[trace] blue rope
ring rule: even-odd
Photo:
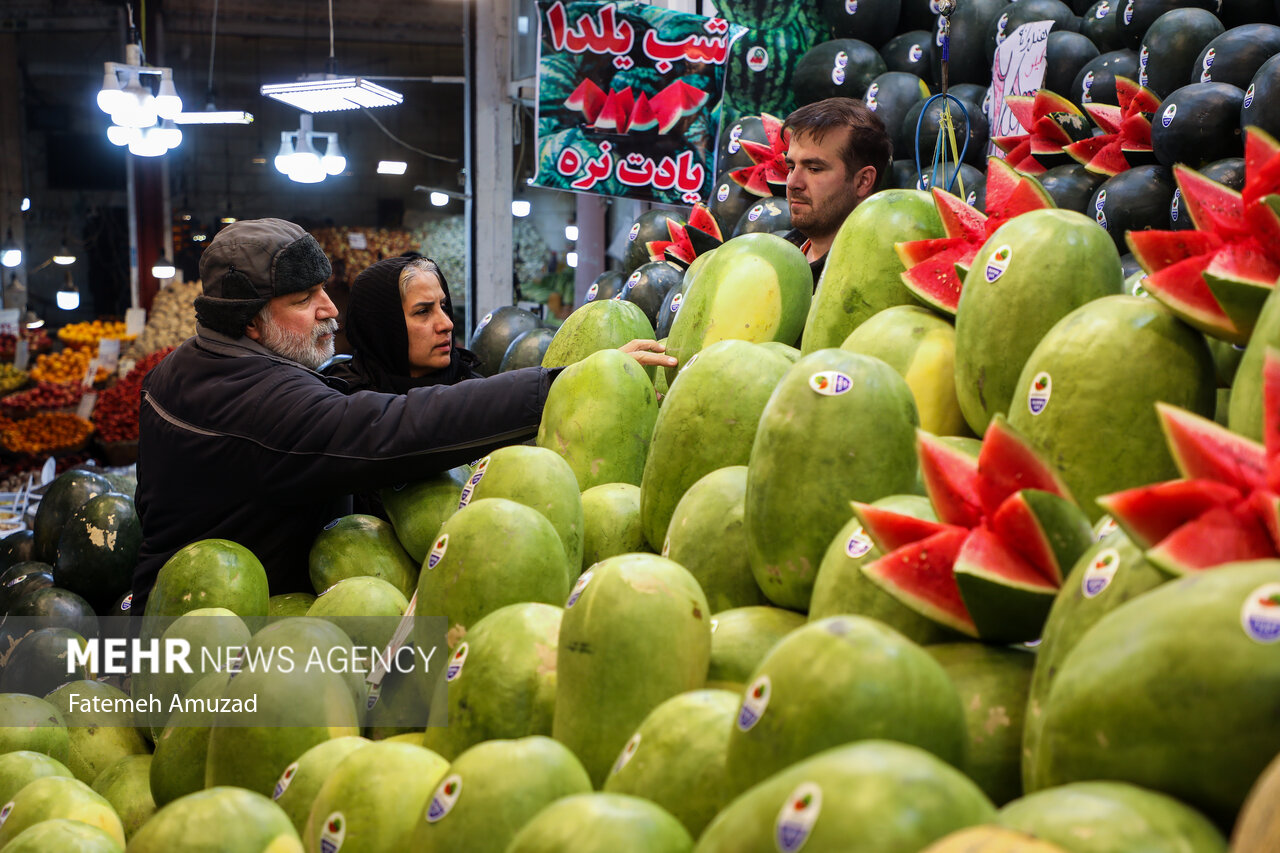
[[[953,172],[946,179],[947,143],[945,136],[945,127],[940,126],[935,147],[929,187],[939,186],[939,169],[946,180],[944,189],[949,192],[953,190],[969,144],[970,128],[970,120],[966,109],[961,101],[951,94],[944,92],[930,97],[925,103],[918,118],[915,134],[915,161],[918,179],[923,173],[921,163],[921,131],[925,115],[932,103],[940,98],[947,99],[955,103],[964,119],[964,128],[963,143]]]

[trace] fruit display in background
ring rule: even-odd
[[[881,118],[890,137],[897,156],[910,158],[914,157],[914,127],[904,134],[905,118],[917,103],[929,97],[930,91],[924,80],[912,73],[890,70],[874,78],[861,96],[867,106]]]
[[[790,203],[783,197],[767,197],[756,201],[744,212],[734,228],[733,237],[754,233],[784,233],[790,230]]]
[[[661,307],[671,289],[680,286],[683,280],[683,274],[677,265],[663,261],[645,264],[633,271],[620,292],[614,299],[624,299],[640,307],[652,328],[656,329],[660,319],[659,315]]]
[[[1084,214],[1093,218],[1110,236],[1119,252],[1124,250],[1127,233],[1163,228],[1167,220],[1176,187],[1173,173],[1163,165],[1150,164],[1124,170],[1104,181],[1094,193]]]
[[[1138,80],[1138,52],[1133,49],[1119,49],[1098,55],[1083,66],[1073,82],[1070,90],[1066,94],[1073,102],[1082,107],[1090,103],[1100,103],[1118,105],[1118,98],[1115,87],[1115,78],[1121,76]]]
[[[110,442],[137,440],[139,434],[138,413],[141,396],[141,386],[144,378],[174,347],[168,347],[146,355],[140,359],[130,371],[113,385],[99,393],[91,418],[101,441]]]
[[[890,72],[905,72],[921,78],[929,77],[934,47],[933,33],[922,29],[914,29],[902,32],[885,42],[880,48],[880,52]],[[928,23],[933,24],[931,18]],[[917,1],[916,5],[922,5]]]
[[[96,358],[96,354],[85,348],[69,348],[56,353],[48,353],[39,356],[30,370],[30,378],[37,382],[64,383],[82,381],[85,377],[91,360]],[[104,367],[98,367],[93,378],[94,383],[105,382],[111,375]]]
[[[555,332],[550,328],[540,327],[523,333],[515,338],[505,352],[500,363],[499,372],[540,366]]]
[[[502,359],[511,343],[522,334],[540,326],[542,322],[535,314],[513,306],[504,306],[481,318],[472,334],[469,347],[481,359],[477,369],[485,375],[493,375],[499,372]]]
[[[27,341],[29,354],[34,355],[47,352],[52,348],[52,342],[45,330],[41,329],[22,329],[21,337]],[[11,333],[0,333],[0,359],[12,361],[16,351],[17,336]]]
[[[628,243],[624,257],[622,273],[624,278],[641,265],[651,261],[648,246],[651,242],[670,239],[669,234],[668,222],[673,221],[683,226],[683,220],[670,211],[654,209],[642,214],[632,226],[628,234]]]
[[[126,324],[122,321],[109,321],[96,320],[89,322],[69,323],[57,331],[57,338],[69,347],[92,349],[96,349],[100,340],[110,338],[128,342],[134,340],[136,336],[126,335]]]
[[[1192,82],[1189,70],[1195,67],[1198,71],[1204,59],[1200,55],[1206,46],[1218,36],[1225,32],[1225,28],[1215,14],[1207,9],[1190,6],[1168,10],[1154,21],[1143,35],[1139,62],[1140,68],[1138,82],[1152,90],[1159,97],[1165,97],[1180,87],[1199,80],[1199,73]]]
[[[871,44],[855,38],[839,38],[815,44],[798,59],[792,78],[800,104],[809,104],[832,97],[861,98],[873,80],[888,70],[885,61]],[[838,4],[833,0],[828,5],[834,7]],[[881,4],[892,0],[879,0]]]

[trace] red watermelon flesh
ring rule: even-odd
[[[762,197],[785,194],[775,191],[775,187],[785,186],[788,173],[785,157],[789,142],[789,135],[784,133],[781,120],[769,114],[761,114],[760,119],[769,143],[765,145],[745,140],[740,141],[742,148],[753,161],[753,165],[732,171],[729,176],[747,191]]]
[[[1207,479],[1232,486],[1243,492],[1250,492],[1266,485],[1267,455],[1263,446],[1239,435],[1212,421],[1185,410],[1163,403],[1157,403],[1157,411],[1170,452],[1180,472],[1186,479]]]
[[[1060,501],[1067,506],[1053,508],[1062,513],[1077,509],[1073,505],[1054,495],[1028,488],[1011,495],[988,521],[991,532],[1009,546],[1032,566],[1043,581],[1055,589],[1061,585],[1063,578],[1091,540],[1091,531],[1085,531],[1082,524],[1074,541],[1069,541],[1066,531],[1070,528],[1046,513],[1046,503]],[[1072,562],[1064,566],[1054,543],[1068,546],[1065,556]]]
[[[938,518],[945,523],[971,528],[981,521],[982,511],[978,496],[978,463],[976,458],[924,431],[918,429],[916,447],[926,491]]]
[[[993,575],[1016,587],[1028,587],[1053,590],[1060,584],[1046,579],[1036,567],[1026,559],[1002,537],[983,525],[971,531],[957,557],[957,566],[963,566],[966,570],[989,577]]]
[[[1218,507],[1209,510],[1193,521],[1184,524],[1145,554],[1148,561],[1165,571],[1179,575],[1211,568],[1228,563],[1248,560],[1276,558],[1276,548],[1266,529],[1250,507],[1240,506],[1234,510]]]
[[[611,90],[606,96],[604,103],[596,117],[592,129],[599,131],[623,131],[629,118],[629,112],[623,113],[618,95]]]
[[[1265,453],[1269,461],[1269,471],[1268,484],[1271,489],[1277,489],[1277,478],[1271,475],[1276,472],[1276,464],[1280,457],[1280,351],[1273,347],[1266,347],[1263,374],[1264,399],[1263,434]]]
[[[991,233],[1008,219],[1030,210],[1052,207],[1053,202],[1038,181],[1020,174],[1006,162],[992,156],[989,161],[986,188],[986,214],[975,210],[956,196],[936,188],[931,190],[946,234],[944,238],[897,243],[895,249],[906,270],[901,275],[904,284],[920,300],[947,314],[955,315],[963,285],[957,268],[967,271],[974,257]]]
[[[694,206],[690,216],[687,225],[719,240],[723,241],[723,235],[718,223],[705,204],[699,203]]]
[[[1034,96],[1008,96],[1003,100],[1026,133],[992,138],[993,142],[1006,152],[1006,161],[1017,170],[1033,174],[1045,172],[1045,165],[1036,157],[1049,157],[1061,155],[1066,145],[1088,135],[1083,113],[1069,100],[1048,90],[1042,89]]]
[[[977,637],[976,628],[961,597],[954,576],[954,563],[970,531],[958,528],[949,528],[928,538],[900,548],[862,566],[863,573],[896,598],[932,620],[972,637]]]
[[[1179,528],[1214,508],[1227,508],[1239,502],[1243,496],[1240,490],[1226,484],[1208,480],[1174,480],[1135,488],[1101,497],[1097,501],[1117,522],[1135,544],[1144,549],[1149,548],[1162,541]]]
[[[595,83],[589,79],[584,79],[565,102],[565,107],[578,112],[582,112],[587,124],[593,124],[604,104],[606,99],[606,93]]]
[[[1130,168],[1130,159],[1124,155],[1152,152],[1150,115],[1160,106],[1160,99],[1153,92],[1128,78],[1116,77],[1119,105],[1087,104],[1085,109],[1091,119],[1105,132],[1101,135],[1083,139],[1066,146],[1065,151],[1092,172],[1107,175],[1115,175]]]
[[[1105,134],[1114,134],[1119,132],[1124,113],[1121,106],[1096,103],[1089,103],[1084,105],[1084,110],[1097,126],[1101,128]]]
[[[882,551],[887,553],[955,527],[954,526],[918,518],[876,507],[869,504],[853,501],[852,506],[865,532]]]
[[[1028,441],[1012,429],[1002,415],[996,415],[984,436],[978,462],[978,496],[985,516],[993,516],[1006,499],[1024,489],[1039,489],[1070,500],[1070,494],[1066,485]]]
[[[1243,203],[1248,206],[1268,195],[1280,192],[1280,143],[1274,137],[1257,127],[1250,127],[1247,132],[1245,153],[1246,167],[1246,181],[1242,191]]]
[[[657,128],[658,122],[645,94],[641,93],[633,106],[629,120],[629,128],[631,132],[637,132],[653,130]]]
[[[658,132],[662,134],[669,134],[686,114],[684,110],[684,95],[678,87],[668,86],[649,99],[649,105],[658,121]]]

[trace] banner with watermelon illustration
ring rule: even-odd
[[[687,206],[710,196],[714,180],[716,129],[713,112],[722,95],[730,47],[747,29],[720,19],[673,11],[636,1],[603,3],[583,0],[538,0],[540,20],[537,127],[538,170],[534,183],[544,187]]]

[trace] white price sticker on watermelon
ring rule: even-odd
[[[1273,644],[1280,640],[1280,583],[1267,583],[1253,590],[1246,599],[1241,609],[1241,623],[1249,639],[1262,644]]]
[[[1093,598],[1102,593],[1111,583],[1120,565],[1120,554],[1115,548],[1108,548],[1099,552],[1085,569],[1082,585],[1082,594],[1087,598]]]
[[[448,664],[446,670],[446,682],[452,682],[462,673],[469,651],[469,647],[466,642],[462,642],[455,651]]]
[[[738,729],[744,732],[748,731],[756,725],[766,711],[771,694],[771,681],[768,675],[762,675],[749,686],[743,698],[736,723]]]
[[[462,778],[457,774],[453,774],[444,779],[437,788],[433,795],[427,811],[426,819],[427,823],[434,823],[447,816],[457,802],[462,790]]]
[[[775,846],[780,853],[794,853],[802,849],[811,834],[820,814],[822,805],[822,790],[815,782],[804,782],[795,788],[780,810],[775,822]]]
[[[838,396],[846,393],[852,388],[852,379],[847,375],[838,371],[821,371],[810,376],[809,383],[812,390],[823,396]]]

